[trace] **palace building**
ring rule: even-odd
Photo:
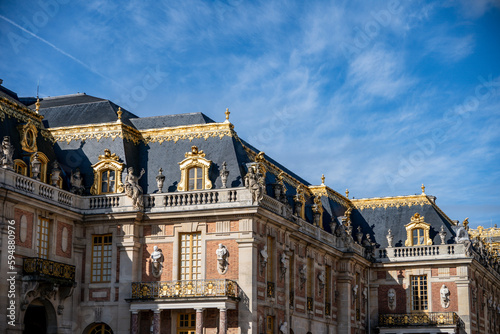
[[[42,98],[22,98],[0,84],[0,216],[0,308],[2,333],[155,334],[272,333],[276,334],[337,333],[499,333],[500,323],[500,260],[485,238],[469,232],[468,220],[453,220],[436,205],[436,197],[426,194],[424,186],[419,195],[361,199],[351,199],[326,185],[324,177],[314,185],[294,173],[293,166],[284,166],[238,136],[227,110],[220,123],[199,112],[142,118],[108,100],[83,94]]]

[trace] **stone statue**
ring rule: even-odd
[[[70,181],[71,189],[70,187],[70,192],[80,196],[84,194],[85,188],[83,184],[83,179],[79,168],[76,168],[74,172],[72,170]]]
[[[320,293],[324,288],[326,280],[325,272],[323,269],[318,275],[319,287]]]
[[[266,246],[265,244],[263,248],[260,252],[261,260],[261,273],[262,273],[267,264],[268,260],[267,244]]]
[[[450,297],[450,292],[446,285],[443,284],[440,290],[440,292],[441,306],[444,308],[448,308],[449,306],[450,300],[449,295]]]
[[[162,174],[163,170],[161,167],[158,172],[158,174],[155,179],[156,179],[158,191],[158,193],[162,193],[164,191],[162,191],[165,179],[165,176]]]
[[[133,167],[128,167],[128,173],[125,179],[125,191],[128,197],[132,198],[133,204],[135,209],[139,210],[143,210],[144,206],[142,194],[143,194],[143,189],[139,186],[138,182],[142,176],[146,172],[142,168],[139,178],[133,174],[134,170]]]
[[[160,277],[162,273],[163,267],[164,257],[162,251],[155,245],[151,254],[152,264],[152,273],[154,277]]]
[[[352,289],[352,302],[354,305],[356,298],[357,300],[358,293],[358,289],[359,289],[358,285],[355,285]]]
[[[281,333],[286,334],[288,333],[287,328],[288,326],[286,321],[282,323],[279,328],[280,332]]]
[[[300,287],[302,290],[307,279],[307,265],[304,264],[299,270]]]
[[[53,186],[57,186],[58,184],[61,171],[59,164],[57,161],[54,161],[52,170],[51,171],[52,176],[51,177],[51,181]]]
[[[10,142],[10,136],[4,136],[4,138],[1,145],[1,149],[0,164],[2,168],[12,170],[14,165],[13,161],[14,147]]]
[[[363,236],[363,233],[360,225],[359,227],[358,225],[357,230],[358,231],[356,235],[356,236],[358,244],[361,244]]]
[[[224,161],[222,164],[222,169],[220,172],[221,181],[222,185],[221,188],[223,188],[223,189],[227,187],[227,181],[229,173],[229,170],[227,170],[227,163]]]
[[[262,200],[265,190],[265,176],[257,170],[257,166],[251,166],[248,172],[245,176],[245,185],[250,191],[252,195],[252,204],[258,203]]]
[[[216,251],[217,260],[218,266],[218,270],[219,274],[224,274],[226,273],[228,269],[228,265],[227,258],[229,257],[229,253],[227,249],[224,245],[220,243]]]
[[[391,289],[388,290],[388,306],[391,311],[395,310],[396,308],[396,294],[395,290],[391,288]]]
[[[455,236],[456,242],[457,243],[465,243],[469,238],[468,232],[466,230],[463,226],[457,225],[455,229],[456,233],[456,238]]]
[[[392,233],[392,231],[393,230],[389,229],[387,234],[386,236],[388,244],[388,247],[391,248],[393,243],[393,239],[394,237]]]
[[[443,225],[442,224],[439,234],[441,240],[441,244],[443,245],[447,242],[445,240],[447,232],[446,234],[446,232]]]
[[[280,260],[281,278],[283,279],[285,275],[289,265],[289,261],[287,256],[286,256],[285,252],[282,252],[281,255]]]

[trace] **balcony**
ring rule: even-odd
[[[426,327],[445,326],[449,326],[457,328],[464,328],[464,323],[455,312],[432,312],[428,313],[394,314],[379,314],[379,327],[398,327],[421,326]]]
[[[417,261],[437,259],[454,259],[458,257],[466,257],[464,244],[447,244],[443,245],[418,246],[402,247],[390,247],[378,250],[378,262],[392,262],[413,261]]]
[[[155,299],[208,298],[214,298],[218,297],[236,299],[239,297],[239,292],[238,285],[234,280],[219,279],[207,280],[175,281],[145,282],[134,282],[131,284],[132,288],[132,299],[140,300]]]
[[[46,281],[66,285],[73,285],[75,281],[75,266],[39,258],[23,258],[23,276],[28,276],[35,281]]]

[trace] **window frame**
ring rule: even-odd
[[[203,150],[198,150],[198,146],[191,146],[191,152],[185,152],[185,158],[183,161],[179,162],[181,174],[181,178],[178,184],[177,189],[179,191],[194,191],[212,189],[212,183],[209,177],[209,170],[211,166],[212,162],[206,159]],[[201,168],[202,172],[202,189],[190,190],[189,184],[190,178],[189,174],[189,170],[195,167]]]
[[[178,276],[179,280],[184,281],[189,281],[198,280],[202,278],[202,251],[201,232],[196,232],[192,233],[180,233],[179,238],[180,238],[179,249],[179,271]],[[189,244],[186,246],[182,245],[184,240]],[[189,254],[183,251],[189,247]],[[188,269],[188,271],[183,272],[184,267]],[[186,240],[182,238],[189,236],[189,239]],[[194,241],[196,241],[198,245],[194,246]],[[192,256],[195,254],[197,255],[196,259]],[[198,264],[194,265],[193,264],[195,260]],[[196,251],[192,251],[196,247]],[[187,265],[183,264],[187,262]],[[196,271],[192,270],[196,268]],[[193,277],[194,274],[197,277]]]
[[[36,247],[37,257],[43,259],[49,259],[50,238],[51,226],[51,222],[49,218],[39,217],[37,228],[36,233],[37,231],[36,238]],[[42,240],[41,236],[46,236],[46,241]]]
[[[429,291],[427,275],[410,275],[411,301],[411,312],[429,312],[429,300],[428,291]],[[417,291],[417,296],[415,294],[415,287]],[[416,297],[419,299],[417,300],[414,298]]]
[[[91,254],[91,264],[90,273],[91,283],[107,283],[111,282],[112,271],[113,247],[113,238],[112,234],[101,234],[97,235],[92,235]],[[95,252],[101,252],[97,255],[99,258],[99,262],[96,261],[96,256]],[[101,249],[96,251],[95,247],[96,245],[100,245]],[[102,238],[100,242],[96,242],[96,238]],[[94,275],[94,270],[99,271],[99,274]],[[109,256],[105,254],[105,251],[109,252]],[[104,246],[109,246],[109,249],[105,249]],[[106,263],[108,265],[106,269],[104,265]],[[94,264],[98,265],[98,267],[94,268]],[[104,272],[109,270],[109,274]]]

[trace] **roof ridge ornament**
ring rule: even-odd
[[[321,181],[322,181],[321,185],[324,186],[325,184],[325,178],[324,174],[322,174]]]
[[[425,187],[423,183],[422,184],[421,188],[422,192],[422,195],[426,195],[425,192]]]
[[[120,106],[117,111],[117,115],[118,119],[117,118],[117,123],[121,123],[121,119],[123,112]]]
[[[225,114],[225,118],[226,118],[224,122],[225,123],[230,123],[229,118],[230,113],[228,108],[226,108]]]

